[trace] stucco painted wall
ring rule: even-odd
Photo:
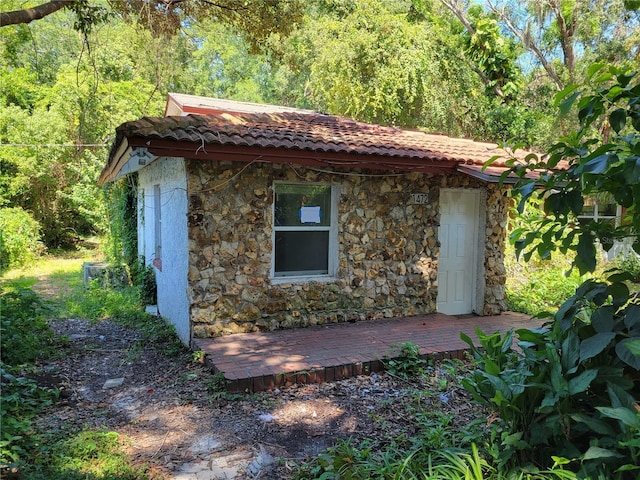
[[[481,311],[485,314],[497,313],[505,309],[503,252],[507,207],[506,189],[462,175],[442,175],[420,174],[366,176],[329,174],[296,166],[265,164],[249,165],[229,162],[187,161],[189,210],[188,216],[189,288],[190,312],[194,337],[209,336],[374,318],[432,313],[436,311],[438,251],[439,188],[477,188],[486,191],[487,208],[480,234],[484,247],[483,271],[486,288],[481,289],[483,299]],[[273,204],[273,181],[298,182],[319,182],[339,185],[338,214],[338,268],[335,277],[321,281],[289,282],[271,279]],[[426,204],[414,204],[412,193],[425,194],[429,200]]]
[[[186,176],[184,158],[159,158],[139,171],[138,222],[138,254],[143,255],[147,264],[154,264],[158,289],[158,313],[173,324],[181,341],[189,345],[191,333],[189,318],[189,303],[187,297],[188,250]],[[160,236],[161,242],[161,259],[156,259],[155,241],[156,237],[156,206],[161,208]],[[156,185],[160,185],[160,198],[155,200]]]

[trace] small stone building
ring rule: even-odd
[[[494,145],[363,123],[309,111],[170,94],[166,116],[122,123],[99,181],[103,184],[126,175],[137,175],[139,252],[156,270],[159,313],[173,323],[182,341],[188,344],[192,338],[386,317],[402,317],[430,313],[494,315],[505,309],[505,272],[503,260],[509,189],[498,184],[500,161],[483,170],[483,163],[500,152]]]

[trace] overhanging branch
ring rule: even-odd
[[[6,12],[0,12],[0,27],[19,24],[27,24],[35,20],[41,19],[72,4],[74,0],[53,0],[32,8],[25,9]]]

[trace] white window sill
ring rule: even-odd
[[[311,275],[307,276],[285,276],[271,277],[271,285],[292,284],[300,284],[314,282],[325,283],[329,283],[337,281],[339,279],[337,277],[328,275]]]

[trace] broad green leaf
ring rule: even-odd
[[[606,386],[611,406],[615,408],[622,407],[631,408],[636,403],[636,399],[629,393],[633,388],[634,385],[632,380],[624,377],[622,369],[612,369],[610,370],[619,372],[617,376],[609,375],[599,375],[599,378],[608,377],[606,381]],[[600,367],[598,371],[602,372],[604,368]]]
[[[613,302],[613,306],[619,307],[627,303],[629,295],[629,290],[625,283],[616,282],[609,285],[607,289],[607,293],[612,297]]]
[[[604,68],[604,63],[600,62],[597,62],[590,65],[587,70],[587,78],[589,79],[593,78],[594,75],[599,72]]]
[[[629,83],[637,74],[637,72],[632,72],[628,73],[617,74],[617,80],[621,87],[626,87]],[[624,4],[626,9],[631,10],[640,8],[640,0],[624,0]]]
[[[614,315],[615,311],[613,306],[607,305],[601,307],[594,311],[591,318],[591,323],[595,330],[599,333],[608,332],[612,332],[614,325]]]
[[[519,343],[524,342],[530,342],[537,345],[543,345],[547,341],[544,334],[548,333],[548,329],[541,328],[537,329],[519,329],[514,332],[518,335]]]
[[[626,109],[620,108],[615,110],[610,114],[609,119],[610,124],[613,129],[616,133],[620,133],[621,130],[625,127],[627,115],[626,114]]]
[[[577,190],[572,190],[567,193],[565,199],[566,203],[574,214],[577,215],[582,212],[584,204],[584,200],[583,196],[581,192]]]
[[[581,275],[595,270],[596,264],[596,253],[595,242],[592,233],[583,231],[579,237],[578,244],[576,249],[577,255],[575,260],[575,264]]]
[[[615,333],[611,332],[602,332],[594,335],[593,336],[583,340],[580,345],[580,361],[583,362],[597,355],[603,351],[615,337]]]
[[[553,387],[554,391],[563,396],[568,392],[568,383],[562,373],[560,364],[555,362],[551,366],[551,374],[550,378],[552,387]]]
[[[607,458],[615,458],[623,456],[615,451],[594,446],[591,446],[583,456],[581,460],[599,460]]]
[[[559,397],[558,393],[549,391],[546,394],[536,411],[540,413],[546,413],[551,412],[553,407],[557,404]]]
[[[608,282],[621,282],[632,281],[634,280],[634,276],[629,272],[622,272],[618,273],[615,273],[607,277]]]
[[[620,359],[633,368],[640,371],[640,339],[632,339],[628,338],[617,343],[615,349],[616,353]]]
[[[609,407],[596,407],[597,410],[607,417],[621,421],[625,426],[630,427],[636,429],[640,429],[640,413],[634,411],[628,408],[622,407],[613,408]]]
[[[490,383],[494,388],[496,390],[496,394],[500,393],[499,397],[508,400],[512,400],[513,396],[510,386],[502,379],[499,377],[491,375],[484,375],[485,377]]]
[[[573,331],[569,331],[567,336],[562,345],[562,351],[561,360],[563,371],[567,374],[572,374],[577,370],[579,359],[579,350],[580,340],[577,334]]]
[[[626,160],[624,168],[624,173],[625,177],[631,179],[636,178],[640,178],[640,158],[635,158],[631,157]],[[638,130],[640,131],[640,127]]]
[[[575,91],[569,95],[565,97],[558,103],[558,107],[560,112],[560,115],[564,116],[564,115],[568,114],[576,100],[582,93],[582,91]]]
[[[483,171],[488,167],[492,165],[496,160],[503,158],[502,155],[494,155],[485,162],[482,167],[482,171]]]
[[[605,172],[609,168],[610,162],[610,155],[606,154],[607,155],[601,155],[590,160],[583,165],[583,172],[586,173],[597,174],[601,174]]]
[[[595,369],[583,371],[580,375],[569,380],[568,385],[569,394],[572,395],[586,391],[590,384],[594,380],[598,373]]]
[[[500,373],[500,369],[496,363],[490,358],[488,356],[485,358],[485,362],[484,367],[486,372],[490,375],[498,376]]]
[[[466,343],[473,349],[475,348],[474,344],[470,337],[463,332],[460,332],[460,338]]]
[[[559,466],[564,465],[570,464],[572,460],[563,457],[553,456],[551,457],[554,462],[554,464],[552,468],[554,469]]]
[[[522,439],[523,432],[518,432],[508,435],[502,439],[502,444],[506,446],[510,446],[519,449],[523,449],[529,447],[528,443]]]
[[[625,314],[625,318],[624,322],[626,327],[630,330],[640,329],[640,304],[630,304],[626,309]],[[636,334],[640,335],[640,331]]]
[[[593,416],[582,413],[576,413],[571,415],[571,417],[575,422],[580,423],[584,423],[591,430],[599,434],[604,435],[614,436],[616,433],[609,423]]]

